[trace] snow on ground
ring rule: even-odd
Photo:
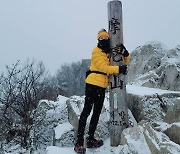
[[[58,105],[59,107],[60,108],[66,104],[66,102],[69,98],[59,95],[57,99],[57,102],[54,102],[54,105]]]
[[[180,93],[180,91],[175,91],[163,90],[156,88],[142,87],[143,86],[133,85],[127,85],[127,93],[130,93],[141,96],[150,95],[158,94],[160,95],[168,93]]]
[[[55,129],[55,136],[56,134],[55,138],[58,139],[60,138],[62,134],[63,134],[68,130],[72,129],[73,128],[71,124],[69,122],[65,122],[67,123],[59,124]]]
[[[125,131],[126,133],[124,134],[126,134],[125,138],[128,142],[129,147],[133,149],[134,145],[136,145],[136,149],[133,150],[133,151],[135,150],[135,153],[140,154],[151,154],[151,152],[147,145],[146,140],[143,134],[144,130],[142,126],[138,126],[140,127],[135,127],[131,129],[129,128],[128,127]],[[134,135],[135,134],[137,135]]]
[[[160,121],[156,121],[156,123],[160,126],[156,127],[159,128],[163,131],[164,131],[169,128],[173,125],[176,125],[180,127],[180,122],[172,123],[174,124],[169,124],[165,122]]]
[[[180,91],[177,91],[161,90],[162,89],[144,87],[137,85],[127,85],[127,93],[130,93],[141,96],[150,95],[152,95],[158,93],[159,95],[169,93],[180,93]],[[108,139],[104,141],[104,145],[102,147],[93,149],[86,149],[86,154],[119,154],[119,153],[123,147],[124,150],[127,147],[125,146],[120,145],[117,147],[111,147],[110,144],[110,140],[108,137]],[[48,146],[46,150],[46,154],[75,154],[73,147],[64,147]],[[58,138],[66,131],[71,129],[72,127],[67,121],[66,123],[60,124],[57,126],[55,130],[56,134],[56,138]],[[139,146],[138,150],[142,151],[142,154],[147,153],[148,150],[149,152],[149,149],[143,149],[143,147],[141,147],[141,143],[137,143],[137,146]],[[104,103],[106,109],[110,108],[109,107],[108,93],[106,93],[106,97]],[[161,128],[167,128],[171,126],[164,123],[159,123]],[[58,104],[59,103],[61,102],[63,104],[66,102],[67,98],[64,99],[59,96],[60,100],[59,98]],[[83,99],[85,98],[83,97],[75,96],[71,97],[76,100]],[[109,118],[108,114],[107,116],[106,114],[107,117]],[[143,138],[142,141],[143,143]]]
[[[104,141],[104,145],[102,147],[90,149],[87,148],[86,150],[86,154],[110,154],[108,153],[115,154],[119,154],[120,149],[121,151],[122,146],[114,147],[110,147],[110,139],[108,139]],[[64,148],[60,147],[53,146],[49,146],[46,150],[46,154],[75,154],[73,147]]]
[[[59,95],[57,99],[59,101],[65,102],[68,98],[64,96]]]
[[[47,150],[46,154],[72,154],[73,153],[73,149],[71,148],[62,148],[54,146],[49,146],[47,149]]]

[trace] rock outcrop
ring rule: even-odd
[[[126,148],[122,148],[120,152],[121,153],[126,153],[128,148],[128,153],[133,153],[142,154],[146,153],[147,154],[155,154],[172,153],[176,151],[176,153],[179,153],[180,151],[179,146],[170,140],[166,135],[161,132],[158,132],[154,130],[150,124],[144,121],[141,121],[138,125],[132,128],[128,128],[123,131],[121,139],[121,142],[123,146],[127,146]]]
[[[163,132],[174,142],[180,145],[180,122],[178,123],[174,123],[168,128]]]
[[[148,87],[170,90],[180,91],[180,46],[177,46],[176,48],[169,50],[161,43],[153,42],[154,43],[151,42],[137,48],[131,53],[131,60],[129,64],[128,81],[132,84],[137,84]]]
[[[175,103],[173,103],[175,104],[169,107],[166,115],[165,116],[164,121],[168,123],[180,122],[180,98],[176,99]]]

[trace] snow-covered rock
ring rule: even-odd
[[[137,125],[137,126],[130,128],[125,129],[122,133],[121,137],[121,141],[122,145],[127,145],[129,150],[128,153],[132,153],[145,154],[143,153],[151,154],[151,152],[149,148],[147,143],[146,142],[145,138],[143,134],[144,130],[142,126]],[[119,152],[123,152],[123,148],[122,150]],[[143,149],[140,148],[143,147]]]
[[[173,106],[180,96],[180,92],[174,91],[165,90],[161,90],[156,88],[151,88],[143,87],[135,85],[127,85],[127,93],[128,103],[132,112],[139,123],[135,125],[124,130],[122,134],[121,140],[121,144],[117,147],[111,147],[109,137],[109,101],[107,93],[102,112],[100,116],[100,120],[98,124],[95,136],[104,140],[105,144],[101,147],[93,150],[87,149],[87,154],[93,153],[102,154],[116,154],[123,153],[121,154],[134,153],[140,154],[149,153],[165,153],[174,154],[179,153],[180,146],[175,141],[173,135],[166,135],[164,132],[168,130],[170,132],[171,125],[163,121],[166,114],[162,108],[161,103],[163,103],[168,107]],[[82,110],[84,103],[84,97],[73,96],[68,100],[66,101],[67,109],[71,114],[69,114],[69,122],[72,124],[67,126],[67,122],[55,128],[56,130],[56,138],[59,138],[59,142],[57,142],[55,147],[51,146],[46,149],[47,154],[54,154],[56,151],[61,152],[68,152],[68,154],[73,153],[73,147],[74,131],[77,130],[78,119]],[[87,121],[86,133],[89,125],[90,115]],[[145,121],[139,121],[141,120],[147,120]]]
[[[132,84],[136,84],[148,87],[158,88],[163,89],[180,91],[180,53],[179,46],[175,47],[174,49],[168,50],[165,46],[164,44],[157,42],[149,42],[151,43],[146,43],[146,44],[135,49],[131,54],[131,60],[129,64],[128,81]]]
[[[87,154],[95,153],[100,154],[116,154],[123,153],[121,154],[134,153],[167,153],[174,154],[179,153],[180,146],[179,144],[178,135],[179,134],[175,135],[178,130],[179,132],[179,124],[175,123],[169,124],[164,122],[164,118],[169,111],[167,113],[162,109],[161,103],[164,103],[169,110],[172,106],[172,112],[174,112],[177,108],[175,104],[179,101],[180,96],[180,92],[176,91],[163,90],[155,88],[142,87],[137,85],[127,85],[127,97],[128,105],[137,121],[141,123],[139,123],[128,128],[124,130],[122,136],[121,140],[122,144],[117,147],[110,147],[109,125],[109,121],[110,117],[109,112],[109,103],[108,92],[106,95],[103,108],[97,128],[95,135],[98,138],[102,138],[104,141],[104,145],[101,147],[93,150],[91,149],[87,149]],[[43,144],[42,148],[35,151],[34,152],[41,154],[47,153],[48,154],[53,154],[58,153],[69,154],[73,153],[75,127],[77,127],[78,119],[83,108],[84,102],[84,97],[76,96],[72,96],[71,98],[67,98],[59,96],[59,100],[56,102],[43,100],[39,105],[37,109],[37,122],[43,122],[42,127],[37,127],[34,131],[39,139],[43,138],[46,139],[46,143],[42,140]],[[28,152],[18,149],[16,150],[12,147],[5,151],[13,154],[21,152],[24,154]],[[87,125],[86,134],[88,129],[91,113],[87,121]],[[69,112],[73,112],[73,116],[70,116]],[[44,144],[47,146],[46,151],[45,150]],[[147,120],[144,122],[140,122],[142,120]],[[71,111],[69,110],[71,106]],[[143,145],[143,149],[141,148]],[[130,120],[134,121],[133,119]]]
[[[88,154],[96,153],[97,154],[146,154],[159,154],[163,153],[174,154],[178,154],[180,151],[179,145],[171,141],[168,136],[166,136],[163,132],[159,132],[153,129],[153,127],[146,121],[140,121],[139,125],[125,129],[122,133],[121,141],[121,145],[117,147],[111,147],[109,138],[106,140],[104,140],[104,144],[102,147],[93,149],[87,149],[86,152]],[[74,147],[66,147],[49,146],[46,150],[46,154],[57,154],[61,153],[66,154],[70,154],[74,153],[73,148]]]
[[[132,112],[134,116],[138,122],[142,120],[155,121],[153,120],[159,121],[163,121],[165,115],[164,108],[162,107],[170,108],[168,107],[173,106],[180,96],[180,92],[174,91],[165,90],[161,90],[156,88],[153,88],[143,87],[135,85],[127,85],[127,98],[128,106]]]
[[[163,132],[174,142],[180,145],[180,122],[178,123],[174,123],[168,128]]]
[[[178,153],[180,152],[179,145],[171,141],[164,133],[154,130],[152,126],[147,122],[143,121],[141,121],[137,126],[130,128],[128,128],[123,131],[121,141],[123,145],[127,145],[129,150],[128,152],[130,153],[145,154],[150,154],[169,153],[173,154],[174,153]],[[120,154],[122,151],[121,149],[121,151]]]
[[[173,103],[175,104],[169,107],[164,119],[167,123],[169,123],[180,122],[180,97],[178,98],[177,98],[175,103]]]

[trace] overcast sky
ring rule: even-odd
[[[31,0],[0,0],[0,72],[4,71],[5,65],[10,65],[14,63],[18,60],[25,61],[29,58],[33,58],[39,61],[43,61],[46,67],[51,73],[55,73],[61,64],[75,62],[84,59],[90,59],[92,50],[96,45],[97,41],[96,39],[97,33],[100,29],[108,27],[107,10],[107,4],[110,0]],[[123,6],[123,18],[124,42],[127,48],[130,52],[138,46],[150,41],[158,41],[162,42],[170,48],[173,48],[179,44],[180,44],[180,0],[122,0]]]

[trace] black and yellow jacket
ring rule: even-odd
[[[119,72],[119,66],[110,66],[110,62],[107,54],[103,52],[102,51],[100,48],[97,47],[93,49],[92,55],[90,69],[92,71],[96,71],[103,72],[107,74],[118,74]],[[89,74],[85,81],[86,83],[98,86],[103,88],[107,88],[109,84],[109,79],[108,75],[99,74],[95,73],[90,73],[92,74]],[[130,59],[130,54],[128,57],[124,57],[124,64],[126,64],[127,65]]]

